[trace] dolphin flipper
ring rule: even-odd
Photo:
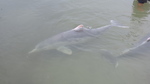
[[[70,55],[72,54],[72,50],[64,46],[61,46],[57,48],[57,50],[63,53]]]

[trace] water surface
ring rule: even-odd
[[[124,60],[120,61],[120,65],[116,68],[107,61],[103,59],[100,53],[95,52],[95,50],[106,49],[113,53],[114,56],[118,56],[123,51],[134,46],[141,38],[150,33],[149,22],[150,22],[149,9],[150,7],[148,3],[141,7],[137,7],[137,1],[129,0],[106,0],[102,1],[92,0],[1,0],[0,3],[0,67],[0,83],[3,84],[111,84],[150,84],[149,78],[150,78],[148,57],[141,59],[134,59]],[[73,49],[73,54],[69,56],[55,50],[46,51],[30,54],[27,53],[34,48],[36,44],[52,36],[57,34],[71,29],[75,27],[80,24],[87,26],[91,26],[92,28],[96,28],[110,24],[110,20],[114,19],[124,25],[130,26],[130,29],[123,29],[114,27],[105,32],[99,39],[90,42],[90,46],[85,43],[83,48],[87,48],[93,52],[81,51],[77,49]]]

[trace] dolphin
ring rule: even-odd
[[[146,42],[144,41],[150,37],[150,33],[149,33],[147,34],[140,39],[135,45],[136,46],[137,46],[143,43],[144,42]]]
[[[87,28],[86,28],[82,25],[80,25],[75,28],[65,32],[63,32],[54,36],[43,41],[36,45],[34,49],[28,53],[30,53],[37,52],[43,50],[56,49],[61,52],[66,54],[70,55],[72,54],[72,50],[69,47],[69,46],[81,43],[83,43],[92,38],[94,38],[98,37],[101,33],[110,28],[114,26],[124,28],[130,28],[127,26],[122,26],[118,24],[113,20],[110,20],[110,23],[112,24],[108,25],[98,28],[93,29]]]
[[[119,64],[118,61],[126,58],[136,58],[149,56],[150,52],[150,36],[148,37],[140,44],[134,47],[129,49],[125,52],[122,54],[118,56],[113,56],[111,52],[110,54],[110,52],[106,50],[102,50],[101,54],[102,56],[103,57],[107,59],[108,60],[110,60],[108,61],[116,67],[114,68],[118,67]]]

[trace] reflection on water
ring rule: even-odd
[[[149,16],[150,8],[149,3],[146,3],[142,6],[138,6],[138,4],[137,0],[135,0],[133,1],[133,5],[132,8],[133,6],[131,17],[131,28],[132,28],[128,34],[128,37],[131,37],[128,39],[133,40],[134,40],[135,43],[138,39],[140,39],[144,36],[145,36],[146,33],[149,33],[149,28],[148,30],[149,24]],[[133,43],[132,45],[134,45]]]
[[[144,22],[146,22],[148,18],[147,17],[149,16],[150,12],[150,8],[149,3],[146,3],[142,6],[138,6],[138,2],[135,0],[134,0],[133,4],[133,8],[132,19],[134,21],[138,21],[140,25]]]
[[[132,12],[133,17],[140,18],[144,18],[148,17],[148,16],[150,13],[150,8],[149,3],[146,3],[142,6],[138,6],[138,2],[135,0],[134,0],[133,5],[133,14]]]
[[[48,0],[23,0],[25,1],[17,0],[1,0],[0,3],[0,83],[3,84],[67,84],[117,84],[150,84],[149,77],[150,79],[149,68],[149,56],[142,59],[135,58],[135,59],[127,59],[119,61],[120,65],[116,68],[106,60],[102,57],[98,51],[101,49],[106,49],[110,51],[114,56],[118,56],[124,50],[131,47],[137,41],[149,32],[149,8],[149,4],[145,5],[141,12],[136,6],[136,2],[131,1],[119,0],[114,1],[110,0],[101,1],[93,0],[81,0],[83,1],[63,0],[56,1]],[[87,50],[83,51],[78,49],[73,49],[73,54],[69,56],[55,50],[48,50],[31,54],[28,54],[29,51],[33,49],[36,44],[54,35],[71,29],[80,24],[91,26],[94,28],[100,27],[109,24],[110,19],[116,20],[124,25],[129,25],[130,29],[111,28],[103,34],[100,38],[93,41],[88,42],[82,45],[81,44],[82,48]],[[132,2],[133,4],[133,11],[132,11]],[[117,3],[117,5],[113,5]]]

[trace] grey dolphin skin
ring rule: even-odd
[[[109,52],[107,50],[103,50],[101,53],[102,56],[108,60],[114,65],[115,65],[116,68],[118,65],[118,61],[125,58],[137,58],[143,56],[141,57],[149,56],[150,52],[150,37],[147,38],[139,45],[135,47],[128,49],[129,50],[119,56],[115,57]]]
[[[92,29],[86,28],[82,25],[80,25],[73,29],[65,32],[63,32],[52,37],[43,41],[36,45],[35,49],[34,49],[28,53],[31,53],[43,50],[53,49],[57,49],[57,50],[69,55],[73,54],[72,53],[72,50],[68,48],[69,45],[73,45],[81,43],[83,43],[91,38],[97,37],[98,36],[103,32],[108,29],[114,26],[124,28],[129,28],[126,26],[122,26],[118,25],[115,21],[111,20],[111,22],[110,20],[111,24],[103,27]]]

